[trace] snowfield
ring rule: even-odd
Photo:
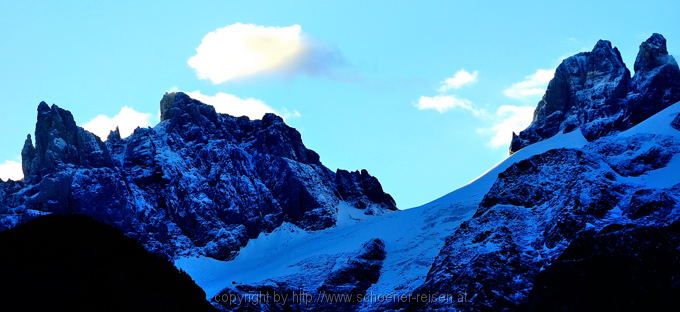
[[[560,133],[548,139],[531,145],[518,151],[470,183],[442,197],[422,206],[376,216],[367,216],[360,210],[343,203],[338,206],[338,224],[333,228],[312,232],[302,230],[291,224],[285,224],[268,234],[262,234],[242,248],[237,257],[230,261],[221,261],[206,257],[188,257],[177,259],[175,264],[190,275],[205,291],[209,299],[224,288],[234,284],[262,284],[276,280],[284,280],[288,283],[308,290],[315,289],[334,266],[345,261],[347,257],[358,250],[364,242],[374,238],[380,238],[385,242],[387,256],[384,262],[379,281],[367,291],[382,294],[406,294],[422,284],[435,258],[444,244],[445,238],[453,233],[460,223],[472,217],[482,199],[492,186],[498,175],[516,162],[556,148],[571,148],[580,149],[597,142],[588,143],[579,129],[566,134]],[[680,131],[671,128],[671,121],[680,111],[680,103],[676,103],[629,130],[613,135],[621,138],[644,134],[680,139]],[[677,152],[666,167],[649,171],[639,176],[619,177],[630,183],[643,184],[654,188],[669,187],[679,182],[680,159]]]

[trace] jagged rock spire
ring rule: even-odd
[[[655,33],[653,35],[640,45],[639,51],[634,65],[634,69],[636,72],[649,70],[662,65],[666,64],[670,61],[674,61],[672,57],[669,57],[666,45],[666,39],[661,34]]]
[[[35,137],[28,136],[23,150],[25,179],[23,191],[10,194],[19,198],[27,209],[58,213],[82,213],[116,226],[130,236],[137,238],[150,250],[170,256],[201,254],[223,259],[232,258],[248,240],[288,222],[305,229],[316,230],[333,226],[337,219],[337,208],[341,201],[355,204],[369,214],[396,209],[393,199],[383,191],[379,181],[365,172],[341,172],[337,174],[321,164],[318,154],[304,146],[299,132],[285,124],[281,117],[269,113],[259,120],[216,113],[215,108],[179,92],[165,94],[160,102],[163,121],[153,128],[137,129],[131,136],[121,139],[118,129],[111,132],[106,143],[76,125],[69,111],[42,103],[38,106],[38,119]]]
[[[67,110],[62,109],[55,105],[49,106],[46,102],[41,102],[37,109],[38,114],[35,131],[35,146],[33,145],[32,138],[28,136],[22,152],[22,169],[27,179],[38,179],[44,175],[55,171],[61,164],[74,164],[98,167],[103,166],[109,166],[111,162],[107,148],[99,138],[77,126],[71,113]]]
[[[623,62],[619,50],[606,40],[598,41],[592,51],[580,53],[566,59],[558,66],[554,77],[550,82],[543,98],[538,104],[532,124],[526,129],[518,134],[513,134],[510,150],[510,154],[526,146],[550,137],[561,132],[569,132],[579,128],[587,140],[593,140],[616,131],[626,130],[672,104],[680,100],[680,71],[676,62],[668,53],[666,46],[666,39],[661,35],[655,33],[641,45],[634,67],[635,75],[631,78],[630,73]]]
[[[160,102],[160,116],[161,114],[160,120],[163,121],[169,119],[168,112],[173,106],[175,100],[176,92],[166,92],[163,96]]]
[[[668,54],[666,46],[666,40],[662,35],[655,33],[651,37],[641,44],[635,63],[635,74],[631,83],[630,94],[625,107],[627,112],[625,121],[626,125],[631,126],[636,124],[646,119],[657,112],[680,100],[680,69],[674,58]]]
[[[116,129],[111,131],[108,136],[106,141],[113,142],[121,140],[121,137],[119,127],[116,127]]]
[[[34,160],[36,151],[33,145],[32,138],[30,134],[28,134],[26,139],[21,153],[22,159],[22,170],[25,178],[31,175],[32,161]]]
[[[566,59],[557,67],[554,78],[550,82],[546,92],[536,109],[533,122],[527,129],[514,136],[511,145],[510,152],[512,153],[528,145],[552,136],[562,131],[571,131],[586,122],[617,111],[616,102],[625,96],[630,79],[630,73],[623,61],[619,50],[606,40],[599,40],[591,51],[579,53]],[[598,134],[594,132],[588,135],[594,137]]]

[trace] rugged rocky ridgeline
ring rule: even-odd
[[[580,53],[565,59],[557,68],[554,77],[550,82],[545,94],[535,110],[533,122],[528,128],[513,136],[510,148],[511,153],[561,132],[569,132],[580,128],[585,138],[591,141],[608,134],[630,128],[672,104],[680,100],[680,70],[674,58],[668,54],[665,38],[659,34],[654,34],[641,45],[634,66],[635,73],[632,78],[617,49],[609,41],[599,40],[592,51]]]
[[[655,34],[640,46],[633,77],[609,41],[599,41],[593,50],[564,59],[537,108],[533,123],[513,139],[510,157],[468,185],[423,206],[363,222],[333,226],[338,219],[338,205],[346,203],[373,215],[396,209],[393,200],[367,171],[331,171],[322,165],[317,154],[303,146],[299,133],[271,114],[258,121],[217,114],[214,109],[179,93],[166,94],[161,101],[161,123],[154,128],[140,129],[124,140],[115,130],[105,142],[76,126],[69,111],[40,103],[35,138],[28,137],[22,153],[25,180],[0,183],[0,223],[4,229],[46,213],[82,213],[121,229],[126,235],[137,239],[148,249],[167,256],[200,255],[230,260],[248,241],[263,232],[274,231],[251,242],[232,262],[193,257],[185,263],[217,309],[228,311],[405,310],[449,311],[526,310],[653,309],[680,305],[680,237],[680,72],[661,35]],[[274,295],[293,295],[301,290],[315,298],[327,293],[348,296],[348,301],[243,302],[239,299]],[[374,300],[373,294],[402,297],[409,300]],[[457,300],[418,300],[443,295]]]
[[[321,163],[318,154],[303,145],[300,134],[276,115],[268,114],[260,120],[218,114],[213,107],[199,102],[180,92],[166,94],[161,101],[161,122],[153,128],[138,128],[130,137],[121,138],[118,131],[113,131],[105,142],[91,133],[77,126],[70,112],[56,106],[40,102],[34,140],[29,134],[22,152],[24,181],[0,182],[0,228],[6,229],[39,215],[51,213],[81,213],[115,226],[142,243],[149,250],[172,257],[193,254],[225,259],[233,257],[246,242],[260,233],[272,231],[284,222],[290,222],[304,229],[317,230],[332,227],[336,223],[337,207],[343,200],[370,215],[396,209],[395,202],[382,188],[378,180],[365,172],[331,171]]]
[[[448,239],[432,265],[425,281],[413,294],[446,293],[469,293],[472,301],[455,307],[463,311],[498,310],[584,310],[597,309],[632,310],[661,308],[679,304],[680,252],[680,181],[677,174],[677,158],[680,153],[680,110],[676,108],[670,113],[662,110],[680,101],[680,72],[673,58],[666,52],[666,41],[661,35],[655,34],[642,44],[635,65],[636,75],[631,79],[618,51],[608,41],[599,41],[592,52],[581,53],[566,59],[559,67],[536,111],[533,123],[512,140],[511,152],[563,132],[579,130],[588,142],[581,148],[555,148],[516,162],[500,173],[470,219],[462,223]],[[392,307],[418,309],[446,309],[451,306],[410,303]],[[663,114],[640,129],[634,128],[659,111]]]
[[[667,53],[663,36],[655,34],[641,46],[632,80],[617,50],[607,41],[599,41],[593,51],[568,58],[559,68],[536,112],[533,124],[514,140],[514,149],[536,143],[549,143],[544,147],[520,151],[477,181],[430,204],[415,209],[443,209],[425,222],[431,225],[467,208],[470,216],[451,229],[434,259],[417,259],[432,265],[418,286],[399,285],[393,288],[397,294],[406,296],[406,300],[371,301],[329,306],[336,309],[370,311],[463,311],[544,310],[645,309],[677,305],[680,274],[680,180],[674,170],[680,170],[680,96],[677,64]],[[413,239],[411,246],[421,241],[391,233],[374,233],[376,239],[384,239],[385,253],[378,279],[362,280],[356,276],[373,277],[375,264],[365,264],[366,271],[346,270],[346,263],[357,263],[352,256],[338,259],[349,259],[323,272],[308,264],[295,275],[275,276],[256,282],[226,284],[220,295],[262,296],[268,294],[291,294],[300,289],[319,298],[330,288],[335,293],[367,295],[393,282],[382,279],[396,278],[391,274],[414,259],[389,259],[396,253],[405,254],[400,241]],[[246,305],[235,302],[221,302],[219,308],[229,312],[244,309],[310,311],[329,309],[328,303],[308,302],[284,306],[268,304]],[[342,276],[342,287],[324,288],[325,282]],[[325,258],[295,260],[290,267],[307,260],[323,267]],[[413,236],[432,234],[428,239],[435,239],[436,231],[425,230]],[[421,300],[440,296],[453,296],[454,300]],[[578,144],[561,141],[565,137],[578,137]],[[471,200],[481,188],[483,197]],[[300,280],[311,281],[303,290]],[[489,188],[483,187],[487,177],[491,178]],[[386,220],[385,228],[393,229]],[[351,233],[342,237],[352,239]],[[373,283],[368,289],[363,285]]]

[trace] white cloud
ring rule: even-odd
[[[443,93],[453,89],[458,89],[466,85],[476,82],[478,77],[478,71],[474,71],[471,73],[464,69],[460,69],[462,70],[457,71],[454,75],[442,81],[441,85],[439,89],[439,92]]]
[[[508,88],[503,91],[505,95],[511,98],[522,99],[540,96],[544,93],[549,82],[554,77],[555,69],[539,69],[531,75],[526,76],[524,80],[513,84]]]
[[[98,136],[103,140],[105,140],[110,132],[118,127],[120,131],[121,137],[126,137],[132,134],[137,127],[146,127],[150,126],[150,120],[153,114],[139,112],[128,106],[124,106],[115,116],[111,117],[104,115],[99,115],[83,125],[83,128],[93,133]]]
[[[190,97],[207,104],[214,106],[216,111],[234,116],[247,116],[251,119],[261,119],[265,113],[273,113],[280,116],[285,119],[288,119],[300,117],[302,115],[297,111],[293,111],[283,110],[283,112],[279,112],[271,107],[261,100],[253,98],[241,98],[237,96],[223,92],[219,92],[214,95],[208,95],[204,94],[199,91],[194,91],[192,92],[186,92]]]
[[[509,146],[512,136],[512,132],[518,133],[528,127],[533,118],[534,107],[532,106],[501,105],[496,111],[493,117],[494,123],[491,127],[478,129],[478,133],[490,137],[488,145],[494,148],[505,147]]]
[[[462,109],[471,113],[476,116],[482,116],[484,113],[484,111],[475,107],[469,100],[465,99],[459,98],[453,95],[440,95],[431,97],[425,96],[421,96],[416,106],[420,110],[435,110],[439,112],[439,113],[443,113],[451,109],[456,108]]]
[[[23,175],[22,166],[21,162],[14,160],[8,160],[0,164],[0,180],[6,181],[9,179],[16,181],[23,179]]]
[[[452,94],[441,94],[436,96],[421,96],[416,106],[420,110],[435,110],[442,113],[452,109],[460,109],[470,113],[481,122],[490,126],[476,129],[478,134],[489,139],[487,145],[492,148],[507,147],[511,141],[513,132],[517,133],[529,126],[533,119],[534,106],[503,105],[497,108],[494,114],[474,105],[471,101]],[[527,76],[525,80],[514,84],[504,91],[505,95],[514,98],[526,98],[542,94],[545,88],[554,75],[554,69],[539,69],[534,74]],[[478,71],[468,72],[462,68],[451,77],[442,82],[438,92],[443,93],[461,88],[477,81]]]
[[[236,23],[215,30],[205,35],[200,44],[196,49],[196,54],[187,61],[188,65],[195,70],[199,78],[210,80],[214,85],[245,77],[281,71],[300,71],[312,74],[317,74],[325,71],[325,67],[337,62],[341,62],[339,53],[322,45],[309,40],[303,33],[300,25],[294,25],[283,27],[271,27],[249,24]]]

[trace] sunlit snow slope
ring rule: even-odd
[[[579,130],[565,134],[559,134],[549,139],[534,144],[520,150],[472,182],[440,198],[422,206],[374,217],[365,216],[362,212],[347,205],[340,205],[339,210],[341,220],[336,227],[316,232],[307,232],[289,224],[285,224],[270,234],[263,234],[248,243],[233,261],[220,261],[210,258],[182,258],[176,261],[176,265],[191,275],[210,297],[233,283],[258,284],[273,280],[283,280],[310,290],[316,287],[335,264],[346,260],[349,254],[359,249],[361,244],[373,238],[380,238],[385,242],[387,254],[379,280],[369,291],[382,294],[407,293],[422,283],[434,259],[444,244],[444,240],[460,223],[473,215],[483,197],[491,187],[498,174],[516,162],[555,148],[581,148],[588,143]],[[680,103],[676,103],[633,128],[615,136],[624,136],[645,133],[680,136],[680,132],[670,126],[672,120],[680,111]],[[676,154],[667,167],[651,171],[634,179],[639,183],[665,184],[678,179],[671,177],[680,171],[680,161]]]

